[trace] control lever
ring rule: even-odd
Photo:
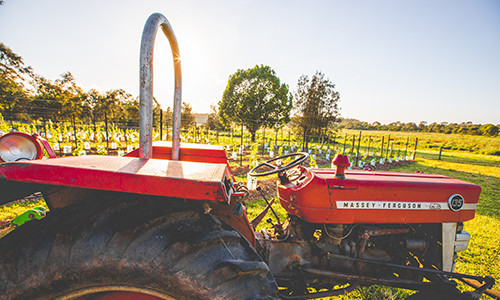
[[[257,226],[262,220],[266,215],[269,209],[272,211],[279,223],[281,223],[280,220],[275,212],[272,208],[271,206],[274,202],[275,200],[274,198],[269,202],[264,195],[262,191],[260,186],[258,186],[257,189],[261,194],[265,201],[266,201],[267,205],[254,219],[250,222],[253,229],[255,230]],[[269,222],[270,218],[266,221]]]
[[[266,198],[260,186],[257,187],[257,191],[259,191],[262,196],[267,204],[267,205],[270,209],[276,218],[278,222],[278,224],[281,224],[281,222],[278,216],[271,206],[271,205],[267,199]]]

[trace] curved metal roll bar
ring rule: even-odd
[[[153,56],[154,44],[157,31],[160,26],[169,41],[173,57],[174,67],[175,84],[173,114],[172,141],[172,160],[179,160],[180,132],[181,101],[182,87],[181,64],[178,43],[172,28],[166,17],[159,13],[154,13],[147,20],[143,31],[141,43],[140,58],[140,89],[139,93],[140,103],[139,116],[140,114],[139,126],[140,130],[139,149],[139,158],[152,158],[153,123]]]

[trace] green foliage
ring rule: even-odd
[[[102,145],[98,145],[96,151],[97,149],[97,153],[100,155],[107,155],[108,153],[106,147]]]
[[[254,68],[245,70],[240,69],[235,73],[230,76],[227,87],[219,104],[219,115],[221,120],[227,127],[232,123],[239,123],[243,122],[250,133],[252,137],[252,141],[255,141],[255,134],[258,129],[263,126],[274,126],[280,124],[285,124],[289,122],[289,115],[292,108],[292,97],[286,84],[281,84],[279,79],[276,75],[275,71],[268,66],[260,65],[256,65]]]
[[[298,81],[297,91],[295,94],[295,106],[296,112],[292,119],[292,125],[298,129],[298,131],[304,135],[306,146],[308,145],[309,137],[307,136],[313,132],[320,133],[322,128],[325,128],[334,122],[338,121],[339,115],[339,110],[338,103],[340,98],[339,93],[335,90],[335,86],[329,79],[325,78],[324,74],[318,71],[313,75],[311,79],[306,75],[302,75]]]
[[[221,130],[225,129],[225,128],[221,121],[219,117],[218,108],[218,107],[214,105],[210,105],[210,111],[208,115],[207,122],[207,127],[212,130]]]
[[[30,202],[15,202],[0,206],[0,220],[5,219],[12,219],[30,209],[36,208],[37,207],[42,206],[48,209],[48,208],[44,200],[36,200],[38,201]]]
[[[257,143],[253,143],[251,147],[250,158],[249,156],[250,165],[251,167],[255,167],[258,163],[257,164],[258,152],[258,145]]]
[[[86,92],[76,84],[76,80],[70,72],[66,72],[54,81],[33,73],[31,67],[25,67],[22,58],[2,43],[0,43],[0,109],[7,120],[11,121],[15,120],[24,121],[41,119],[45,121],[50,119],[57,122],[75,120],[87,123],[91,123],[95,126],[106,119],[110,123],[116,122],[128,126],[138,126],[139,112],[139,100],[121,89],[112,90],[102,93],[93,89]],[[155,125],[159,123],[160,106],[154,100],[153,107]]]
[[[30,79],[33,75],[31,67],[25,67],[23,59],[4,44],[0,42],[0,109],[3,113],[6,119],[11,120],[17,119],[22,120],[27,120],[27,115],[26,113],[29,108],[29,100],[27,97],[29,93],[26,87]]]
[[[267,205],[263,198],[255,201],[247,202],[245,204],[247,208],[247,214],[249,221],[256,217],[261,210]],[[282,207],[276,198],[275,201],[272,205],[272,207],[279,217],[281,222],[283,222],[286,220],[287,214],[284,208]],[[256,231],[260,231],[261,228],[268,228],[269,224],[265,222],[262,222],[257,226]],[[271,219],[273,223],[276,223],[277,221],[273,213],[269,213],[268,215]],[[272,200],[268,199],[270,201]]]
[[[310,163],[309,161],[309,166],[312,168],[318,168],[318,166],[315,159],[314,158],[313,154],[312,153],[309,157]]]
[[[0,131],[6,133],[10,131],[10,127],[5,121],[1,113],[0,114]]]
[[[195,117],[193,111],[192,113],[192,108],[190,104],[186,102],[183,102],[181,108],[181,128],[185,129],[190,128],[195,125]]]
[[[472,122],[452,123],[445,122],[428,124],[424,121],[422,121],[417,125],[412,122],[406,123],[398,121],[387,124],[381,124],[380,122],[376,121],[372,123],[364,122],[354,119],[343,119],[337,126],[337,128],[342,129],[369,130],[404,132],[428,132],[449,134],[472,135],[479,135],[491,137],[499,137],[500,125],[486,124],[473,124]]]
[[[75,147],[72,152],[73,157],[74,156],[78,156],[80,155],[80,151],[84,150],[83,147],[83,143],[78,143],[78,147]]]

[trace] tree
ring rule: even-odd
[[[29,99],[27,99],[29,92],[25,87],[26,79],[32,77],[33,75],[31,67],[24,66],[23,58],[12,51],[12,50],[2,43],[0,43],[0,108],[5,114],[6,118],[11,120],[16,119],[27,119],[28,117],[26,113],[28,108]]]
[[[185,102],[182,102],[181,113],[181,128],[187,129],[192,126],[195,125],[195,118],[191,105]]]
[[[61,79],[56,80],[56,84],[60,85],[62,90],[67,97],[66,101],[63,104],[62,114],[67,117],[70,118],[69,116],[77,117],[81,118],[83,111],[83,92],[82,88],[77,85],[74,77],[69,71],[61,75]]]
[[[77,86],[74,77],[68,72],[61,75],[61,78],[56,80],[53,82],[41,76],[35,76],[36,92],[35,96],[30,106],[31,113],[34,115],[43,119],[62,120],[64,119],[69,120],[73,116],[77,116],[81,117],[84,112],[82,107],[85,100],[85,96],[81,88]]]
[[[499,131],[499,127],[496,126],[492,124],[485,124],[481,126],[479,130],[483,136],[491,136],[493,137],[498,135]]]
[[[265,126],[272,126],[289,122],[290,118],[290,112],[292,108],[292,97],[286,84],[281,84],[274,70],[268,66],[260,65],[256,65],[254,68],[245,70],[240,69],[229,77],[228,84],[219,105],[219,116],[225,126],[229,126],[233,123],[243,123],[250,133],[252,137],[252,141],[255,141],[255,134],[260,127]]]
[[[118,89],[116,90],[111,90],[106,92],[102,100],[101,107],[106,113],[108,119],[114,121],[122,120],[126,117],[126,112],[125,108],[123,104],[133,99],[132,95],[127,93],[122,89]]]
[[[139,100],[136,96],[132,98],[128,99],[122,104],[124,108],[126,115],[126,119],[122,121],[124,121],[126,126],[130,126],[137,127],[139,126],[139,120],[140,116],[139,111]]]
[[[207,127],[212,130],[221,129],[225,128],[224,127],[220,120],[219,116],[218,107],[215,105],[210,105],[210,111],[208,115],[207,122]]]
[[[323,73],[317,71],[310,80],[307,75],[303,75],[299,78],[298,83],[297,90],[295,94],[295,113],[292,121],[294,125],[302,131],[304,138],[306,149],[308,145],[308,135],[315,130],[319,132],[323,128],[327,127],[331,123],[339,121],[339,109],[338,104],[340,97],[338,92],[334,90],[335,86],[329,79],[325,78]]]
[[[166,107],[168,108],[164,111],[164,116],[165,123],[167,127],[167,128],[172,127],[173,127],[173,112],[171,108],[170,107]]]
[[[94,132],[96,132],[96,124],[98,120],[100,111],[99,107],[102,102],[103,97],[96,89],[92,89],[87,92],[83,93],[82,98],[82,119],[89,119],[92,123],[94,128]]]

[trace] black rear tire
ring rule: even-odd
[[[276,293],[277,287],[268,267],[251,246],[238,232],[210,215],[184,208],[173,208],[170,201],[137,200],[124,202],[92,200],[49,213],[46,218],[25,224],[0,240],[0,298],[12,299],[76,298],[100,292],[131,291],[161,297],[200,299],[251,299],[272,298]]]

